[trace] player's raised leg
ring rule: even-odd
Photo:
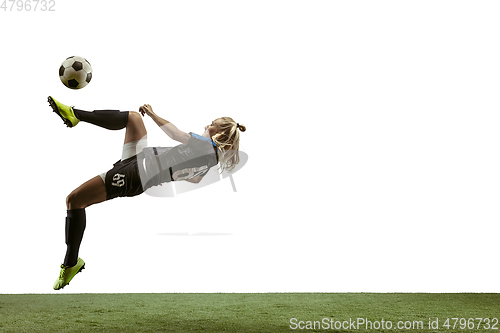
[[[74,108],[73,109],[75,114],[78,119],[85,122],[90,123],[103,128],[110,130],[119,130],[124,128],[127,126],[129,113],[128,111],[110,110],[102,110],[86,111]]]
[[[59,116],[68,127],[72,127],[76,126],[79,122],[80,121],[75,115],[72,107],[63,104],[54,99],[52,96],[48,96],[48,101],[54,112]]]
[[[129,113],[128,122],[126,127],[126,131],[125,135],[124,144],[131,142],[145,139],[147,135],[147,131],[144,124],[142,117],[138,112],[131,111]]]
[[[53,97],[49,96],[48,101],[54,112],[59,115],[64,122],[69,127],[74,127],[81,121],[89,123],[111,130],[117,130],[125,128],[128,122],[128,111],[122,112],[118,110],[102,110],[86,111],[69,106],[57,101]]]

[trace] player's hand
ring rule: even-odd
[[[139,108],[139,112],[140,112],[142,116],[147,115],[151,117],[154,113],[152,108],[149,104],[145,104]]]

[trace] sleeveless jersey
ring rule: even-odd
[[[166,182],[190,179],[197,176],[203,176],[208,172],[210,168],[218,164],[217,147],[212,140],[190,132],[191,137],[187,144],[183,144],[173,147],[146,147],[141,153],[137,155],[139,171],[144,190],[162,183]]]

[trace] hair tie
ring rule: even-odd
[[[237,123],[237,127],[239,130],[239,123]]]

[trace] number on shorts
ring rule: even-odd
[[[113,177],[113,181],[115,181],[116,182],[112,182],[113,187],[114,186],[121,187],[125,185],[125,179],[124,181],[125,175],[117,173]]]

